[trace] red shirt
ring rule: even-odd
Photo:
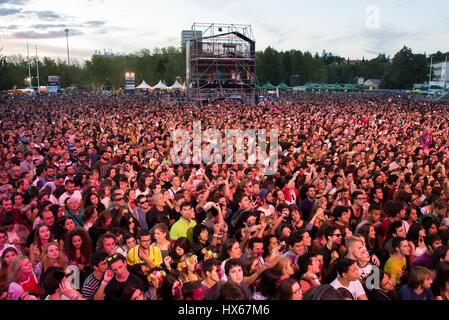
[[[34,274],[34,272],[32,272],[29,278],[25,281],[20,283],[25,292],[33,292],[41,296],[41,289]]]

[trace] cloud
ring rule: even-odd
[[[52,11],[48,11],[48,10],[46,11],[38,11],[34,12],[38,17],[39,18],[43,20],[49,20],[49,21],[53,20],[60,19],[64,18],[64,16],[56,13]]]
[[[0,16],[5,16],[18,14],[19,13],[23,11],[21,9],[11,8],[0,8]]]
[[[26,3],[28,1],[22,0],[0,0],[0,4],[18,5],[22,5]]]
[[[15,30],[19,29],[19,26],[17,25],[10,25],[8,26],[0,26],[0,30]]]
[[[30,28],[35,29],[47,29],[60,28],[64,28],[67,26],[64,24],[34,24],[36,25],[31,25]]]
[[[368,29],[361,34],[363,38],[363,48],[365,52],[376,55],[381,52],[390,53],[398,47],[402,46],[405,40],[407,40],[413,37],[415,33],[397,30],[394,26],[385,26],[380,29]]]
[[[83,23],[82,27],[83,26],[88,27],[98,27],[102,26],[107,22],[103,21],[90,21]]]
[[[9,36],[4,37],[7,39],[21,40],[32,39],[49,39],[62,38],[66,36],[64,30],[61,30],[57,31],[42,32],[30,31],[24,31],[16,32]],[[76,36],[81,35],[84,33],[78,30],[70,30],[70,36]]]

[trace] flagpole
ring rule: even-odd
[[[31,87],[32,82],[31,73],[30,61],[29,50],[29,45],[27,41],[27,45],[28,59],[28,63],[29,79],[29,87],[31,90],[32,85]]]
[[[39,92],[40,88],[39,73],[39,69],[38,65],[39,63],[37,51],[37,45],[36,47],[36,61],[37,77],[37,92]]]

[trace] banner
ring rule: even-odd
[[[125,90],[135,90],[135,74],[133,73],[128,73],[128,71],[125,75],[126,84],[125,85]]]
[[[48,76],[48,88],[47,92],[50,93],[58,93],[59,90],[61,86],[60,76]]]
[[[360,77],[358,79],[358,85],[363,85],[364,83],[364,78]]]

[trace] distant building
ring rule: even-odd
[[[383,80],[377,79],[369,79],[365,81],[364,84],[365,87],[373,87],[375,89],[379,89],[380,85],[382,81]]]
[[[359,64],[362,62],[359,60],[348,60],[348,64],[350,65],[354,65]]]
[[[187,30],[183,30],[181,33],[181,43],[182,47],[187,41],[192,40],[195,38],[200,38],[202,37],[202,33],[201,31]]]
[[[432,79],[435,81],[449,81],[449,62],[445,62],[441,63],[435,64],[432,65],[433,75]]]

